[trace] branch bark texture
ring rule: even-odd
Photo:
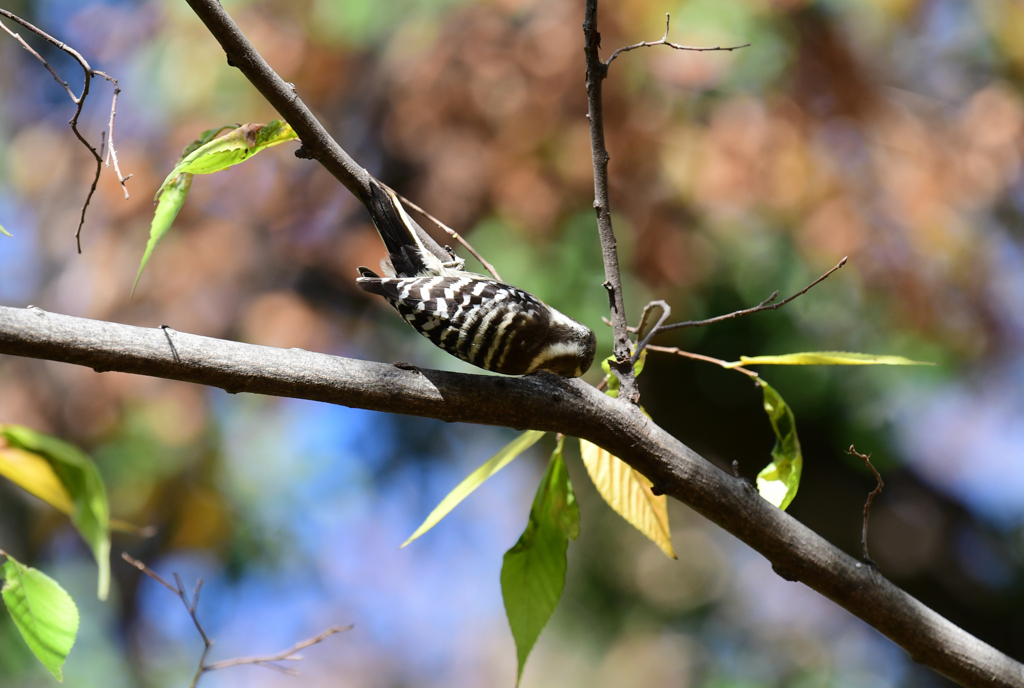
[[[0,353],[71,363],[95,369],[140,374],[219,387],[231,393],[247,392],[313,400],[359,408],[463,422],[560,432],[589,440],[613,453],[647,476],[659,489],[686,504],[763,554],[782,577],[808,585],[882,632],[906,650],[915,661],[931,667],[967,687],[1024,687],[1024,666],[956,626],[884,578],[875,568],[857,561],[760,497],[750,484],[715,467],[644,416],[636,405],[618,402],[581,381],[540,373],[519,379],[401,368],[388,364],[347,359],[295,349],[285,350],[196,336],[164,328],[143,328],[47,313],[39,309],[0,308]]]

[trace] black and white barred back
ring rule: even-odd
[[[421,236],[422,230],[407,214],[393,193],[373,183],[374,201],[368,204],[375,224],[390,254],[382,263],[383,277],[364,267],[359,268],[358,286],[365,291],[383,296],[412,327],[450,354],[479,367],[504,374],[520,375],[543,370],[569,377],[578,377],[588,370],[593,361],[596,343],[594,333],[588,328],[547,305],[534,296],[518,288],[462,269],[461,260],[444,261],[438,254],[441,248],[431,250]]]

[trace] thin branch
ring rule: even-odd
[[[716,364],[728,370],[736,370],[753,378],[758,380],[759,376],[756,372],[740,366],[733,367],[726,361],[708,356],[682,350],[677,347],[665,347],[654,345],[648,345],[646,348],[651,351],[667,353],[673,354],[692,359]]]
[[[258,664],[280,669],[280,667],[273,667],[272,662],[287,661],[300,661],[304,658],[297,654],[301,650],[319,643],[334,634],[350,630],[355,626],[350,624],[344,627],[335,626],[328,629],[316,636],[299,642],[292,647],[272,655],[239,658],[226,660],[207,665],[206,670],[211,671],[234,666]]]
[[[828,597],[902,646],[915,661],[931,667],[965,686],[1020,688],[1024,683],[1024,666],[957,627],[865,565],[852,558],[678,441],[643,414],[636,405],[619,403],[580,380],[539,373],[520,378],[463,374],[425,369],[405,370],[389,364],[348,359],[292,349],[285,350],[196,336],[162,328],[143,328],[59,315],[39,310],[0,307],[0,353],[52,360],[90,367],[98,371],[118,371],[197,383],[242,392],[308,399],[358,408],[464,422],[557,432],[591,441],[629,464],[669,494],[747,543],[780,570]]]
[[[642,336],[650,312],[656,307],[661,310],[661,314],[655,325],[650,331],[646,337],[639,341],[630,360],[635,363],[651,339],[658,331],[663,324],[671,315],[671,307],[663,300],[657,300],[649,303],[645,306],[640,323],[636,330],[638,339]]]
[[[130,198],[126,185],[126,181],[134,175],[132,174],[125,176],[121,172],[114,144],[114,121],[116,114],[116,108],[118,96],[121,91],[117,84],[117,80],[108,77],[114,84],[114,88],[108,128],[109,133],[107,153],[104,157],[106,166],[109,168],[112,162],[116,174],[124,192],[125,200]]]
[[[751,46],[750,43],[728,47],[717,46],[713,47],[700,47],[686,46],[669,42],[668,39],[670,19],[669,13],[666,13],[666,19],[665,32],[663,36],[660,40],[651,42],[646,41],[627,46],[622,47],[614,51],[605,63],[606,66],[610,65],[616,58],[619,54],[634,50],[641,48],[663,45],[677,50],[701,52],[720,51],[732,51]]]
[[[874,475],[876,479],[876,487],[868,496],[864,508],[862,532],[862,540],[863,560],[868,563],[873,563],[869,556],[868,545],[868,525],[870,508],[874,498],[882,491],[884,484],[880,475],[876,468],[870,462],[870,455],[865,455],[855,451],[854,444],[845,452],[849,455],[853,455],[863,460]]]
[[[419,206],[392,189],[395,193],[402,203],[426,218],[457,241],[472,254],[490,274],[496,281],[502,282],[501,277],[491,263],[490,263],[456,231]],[[385,188],[390,188],[385,185]]]
[[[120,91],[117,84],[117,80],[102,71],[94,70],[79,52],[48,34],[37,27],[6,10],[0,8],[0,15],[14,21],[58,48],[76,60],[83,70],[84,80],[81,94],[76,96],[67,81],[63,80],[49,63],[19,35],[0,22],[0,27],[19,42],[25,50],[38,59],[64,89],[76,107],[74,114],[69,121],[72,131],[81,143],[90,151],[96,162],[96,170],[88,193],[82,208],[75,236],[78,253],[82,253],[81,242],[81,232],[84,225],[86,213],[97,187],[102,168],[103,156],[83,135],[78,128],[78,121],[89,93],[93,76],[101,77],[114,84],[114,93],[111,110],[109,135],[106,137],[107,153],[114,161],[115,169],[127,200],[128,193],[125,183],[132,175],[122,176],[118,168],[116,154],[113,141],[113,122],[116,110],[117,97]]]
[[[774,302],[778,295],[777,290],[757,306],[714,317],[707,320],[689,321],[662,326],[656,330],[660,332],[693,327],[701,327],[760,312],[779,309],[801,296],[833,274],[847,263],[848,257],[844,257],[839,263],[819,277],[810,284],[798,292],[778,303]]]
[[[208,664],[206,660],[214,643],[208,636],[198,619],[196,612],[203,580],[199,578],[190,602],[179,575],[174,572],[175,586],[169,583],[142,562],[133,558],[126,553],[122,553],[122,558],[128,563],[165,587],[177,596],[183,603],[204,643],[204,648],[197,667],[190,684],[190,688],[195,688],[202,675],[208,672],[230,667],[246,665],[257,665],[297,676],[297,671],[276,666],[273,662],[286,661],[300,661],[304,658],[296,653],[303,649],[319,643],[334,634],[352,629],[353,625],[342,627],[332,627],[314,637],[298,642],[290,648],[272,655],[236,658]]]
[[[637,404],[639,398],[631,355],[631,344],[625,312],[617,250],[617,244],[612,224],[608,187],[608,165],[610,158],[606,148],[603,120],[602,84],[607,75],[607,66],[600,58],[600,36],[597,26],[597,0],[586,0],[583,28],[585,41],[586,81],[594,179],[594,207],[596,214],[605,274],[604,286],[608,293],[614,341],[613,346],[614,361],[610,367],[620,382],[620,397]]]

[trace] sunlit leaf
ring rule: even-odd
[[[0,226],[0,233],[1,233],[6,236],[11,237],[13,236],[1,225]]]
[[[25,566],[8,555],[3,567],[4,584],[0,593],[16,627],[33,653],[58,681],[62,681],[62,667],[74,643],[79,624],[79,613],[71,597],[51,578],[36,569]]]
[[[627,464],[600,447],[580,439],[580,453],[589,475],[598,491],[611,508],[658,546],[668,557],[677,558],[672,546],[667,509],[667,496],[653,494],[650,481]]]
[[[192,181],[193,175],[184,173],[177,176],[161,193],[151,224],[150,235],[131,292],[133,296],[143,270],[151,256],[154,249],[169,229],[184,203],[189,191]]]
[[[563,441],[560,439],[536,494],[526,529],[515,545],[505,554],[501,573],[501,583],[505,609],[517,648],[517,686],[528,656],[536,641],[557,605],[564,588],[567,558],[566,553],[568,542],[579,535],[579,512],[562,453]]]
[[[110,544],[109,509],[104,485],[96,467],[89,457],[76,447],[56,438],[39,433],[27,427],[15,425],[0,425],[0,436],[11,447],[33,453],[47,460],[75,505],[70,515],[73,524],[91,548],[99,568],[98,595],[101,599],[106,599],[110,582]]]
[[[545,433],[541,431],[525,431],[468,476],[440,502],[419,527],[400,547],[404,547],[428,531],[439,522],[463,500],[489,478],[538,441]]]
[[[183,150],[182,157],[162,183],[155,196],[157,206],[151,226],[149,239],[132,290],[133,295],[143,270],[156,246],[171,227],[189,192],[193,175],[215,173],[242,162],[264,149],[298,137],[289,125],[278,119],[266,124],[249,123],[240,126],[230,125],[208,130]]]
[[[776,443],[772,450],[772,462],[757,475],[758,490],[762,497],[781,509],[786,509],[797,493],[802,469],[802,455],[793,413],[786,403],[775,390],[762,380],[757,380],[764,392],[764,407],[776,436]]]
[[[74,510],[74,505],[71,495],[58,476],[50,461],[41,455],[11,446],[1,446],[0,451],[0,475],[67,515],[71,516]]]
[[[916,361],[899,356],[887,355],[874,355],[850,352],[803,352],[774,356],[740,357],[740,361],[730,363],[723,367],[732,368],[750,365],[900,365],[936,365],[933,363]]]
[[[273,120],[262,127],[258,132],[256,138],[254,153],[258,152],[264,149],[278,144],[297,139],[297,135],[289,124],[281,120]]]

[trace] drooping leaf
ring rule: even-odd
[[[71,499],[74,506],[70,515],[73,524],[91,548],[99,568],[98,595],[100,599],[106,599],[110,582],[110,544],[109,509],[104,485],[96,467],[89,457],[76,447],[56,438],[39,433],[27,427],[15,425],[0,425],[0,437],[11,447],[35,454],[47,460]]]
[[[17,628],[32,652],[57,680],[62,682],[62,667],[74,643],[79,624],[78,610],[71,597],[51,578],[36,569],[25,566],[8,555],[3,567],[4,582],[0,593]]]
[[[678,558],[672,546],[667,509],[667,496],[655,495],[651,489],[651,481],[624,462],[598,446],[581,439],[580,444],[581,457],[590,477],[598,491],[611,508],[658,546],[669,558]]]
[[[403,548],[425,533],[438,523],[462,501],[489,478],[538,441],[545,433],[541,431],[525,431],[468,476],[441,501],[416,530],[399,548]]]
[[[785,510],[796,495],[802,470],[802,454],[792,411],[778,393],[760,378],[757,383],[763,388],[764,400],[764,407],[776,436],[776,443],[772,450],[772,462],[757,475],[758,490],[762,497],[781,509]]]
[[[156,246],[168,231],[184,203],[192,183],[193,174],[181,173],[162,189],[152,222],[148,241],[131,292],[132,297],[137,286],[142,273]]]
[[[74,510],[74,503],[69,492],[60,479],[50,461],[41,455],[11,446],[0,446],[0,475],[6,478],[38,498],[54,507],[70,517]]]
[[[6,478],[69,517],[73,515],[75,506],[70,494],[60,479],[49,460],[40,455],[13,447],[0,446],[0,476]],[[143,527],[123,520],[111,518],[109,524],[111,531],[130,533],[142,537],[150,537],[155,530],[151,527]]]
[[[12,237],[12,233],[11,235],[1,224],[0,227],[0,233],[1,233],[6,236],[11,237]]]
[[[267,124],[250,123],[239,126],[229,125],[204,131],[197,140],[186,146],[182,153],[182,157],[162,183],[155,196],[157,206],[151,226],[149,239],[132,290],[133,294],[143,270],[156,246],[172,225],[188,194],[193,175],[215,173],[242,162],[264,149],[297,138],[290,125],[280,120],[275,120]]]
[[[923,365],[936,365],[933,363],[916,361],[899,356],[889,355],[877,355],[849,352],[806,352],[772,356],[740,357],[740,361],[730,363],[723,367],[732,368],[750,365]]]
[[[528,657],[536,641],[557,605],[564,588],[567,560],[566,553],[568,542],[579,535],[579,512],[562,453],[563,440],[560,439],[536,494],[531,510],[527,527],[517,542],[504,556],[501,574],[501,583],[505,609],[517,648],[517,686]]]

